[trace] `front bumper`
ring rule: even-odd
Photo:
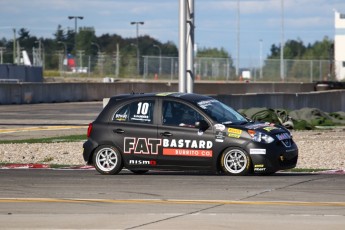
[[[292,141],[291,146],[287,147],[283,145],[279,142],[274,142],[270,144],[252,143],[248,146],[248,150],[247,150],[251,157],[253,165],[254,173],[266,173],[275,172],[281,170],[290,169],[296,167],[297,162],[298,158],[298,149],[297,145]]]

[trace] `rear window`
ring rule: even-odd
[[[153,123],[154,105],[154,100],[142,100],[138,101],[132,102],[123,106],[115,113],[113,117],[113,121],[122,122],[144,123]]]

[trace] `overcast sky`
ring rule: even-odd
[[[0,38],[13,39],[13,29],[25,28],[30,31],[30,35],[39,37],[52,38],[59,24],[65,29],[74,29],[74,20],[69,20],[67,16],[83,16],[84,20],[78,20],[78,27],[94,27],[98,37],[106,33],[119,35],[126,38],[136,36],[135,26],[130,25],[130,21],[142,21],[146,23],[138,28],[140,35],[148,35],[157,39],[162,42],[172,41],[178,46],[178,38],[179,0],[29,0],[0,0]],[[256,61],[259,57],[260,49],[260,39],[262,42],[263,57],[267,55],[272,44],[279,45],[282,37],[282,0],[240,0],[240,58]],[[345,14],[345,0],[284,0],[284,34],[285,40],[292,39],[300,39],[306,44],[321,40],[326,36],[334,40],[334,9]],[[194,0],[196,19],[195,41],[199,47],[224,47],[235,59],[237,56],[237,0]]]

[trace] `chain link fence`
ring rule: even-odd
[[[124,56],[108,55],[101,53],[95,56],[83,55],[78,55],[71,59],[67,59],[62,51],[55,54],[50,54],[43,55],[44,59],[41,63],[37,58],[37,54],[33,53],[29,54],[33,64],[42,63],[46,71],[58,71],[59,76],[81,75],[91,77],[106,77],[120,79],[167,80],[178,80],[178,57],[154,56],[142,56],[138,60],[136,56]],[[246,68],[240,68],[237,75],[235,65],[236,61],[228,58],[195,58],[194,71],[196,80],[206,80],[233,81],[246,80],[258,82],[262,81],[291,82],[311,82],[323,80],[335,80],[334,69],[338,64],[327,60],[284,60],[284,75],[280,76],[280,59],[269,59],[263,60],[261,66],[259,60],[249,61],[240,59],[241,63],[249,63]],[[4,53],[3,60],[12,63],[12,55]]]

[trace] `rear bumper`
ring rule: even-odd
[[[84,160],[87,164],[91,164],[92,160],[92,155],[94,151],[97,147],[97,144],[91,140],[90,139],[86,141],[83,145],[83,156]]]

